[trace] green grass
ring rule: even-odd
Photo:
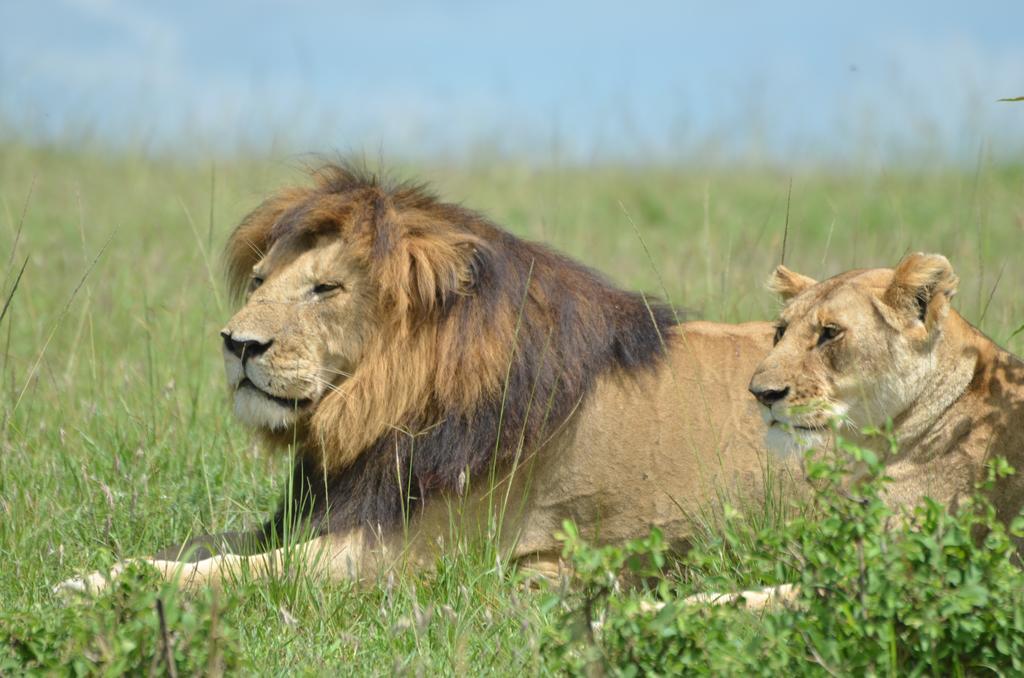
[[[0,293],[5,301],[24,260],[28,262],[0,329],[0,617],[66,621],[69,617],[50,587],[77,572],[105,567],[117,558],[145,554],[193,534],[254,526],[271,511],[287,477],[285,459],[265,456],[230,416],[222,381],[217,331],[231,312],[219,269],[219,250],[235,222],[276,186],[302,180],[302,158],[241,157],[205,162],[2,143],[0,149]],[[519,235],[547,242],[605,272],[623,286],[661,292],[703,318],[730,321],[771,318],[777,305],[761,284],[780,259],[789,185],[792,180],[786,264],[820,278],[847,268],[894,264],[907,250],[937,251],[948,255],[962,280],[956,304],[968,319],[1018,354],[1024,352],[1024,333],[1007,340],[1024,321],[1024,266],[1019,265],[1024,232],[1024,167],[935,168],[785,174],[776,170],[645,167],[541,167],[483,159],[454,166],[399,166],[398,174],[430,180],[441,195],[479,209]],[[360,672],[537,673],[539,632],[555,619],[538,596],[474,551],[440,564],[436,573],[387,582],[362,590],[299,579],[279,579],[264,587],[243,583],[210,601],[180,600],[166,592],[168,609],[187,608],[180,638],[216,617],[243,666],[263,673],[332,672],[344,666]],[[84,609],[75,612],[95,621],[59,651],[86,654],[121,637]],[[134,632],[127,621],[121,634],[152,635],[152,614]],[[636,232],[652,253],[653,267]]]

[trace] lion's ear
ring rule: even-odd
[[[788,301],[818,282],[814,279],[795,272],[780,264],[773,272],[767,283],[768,289],[781,297],[783,301]]]
[[[390,291],[401,312],[410,312],[420,314],[447,309],[459,295],[470,294],[481,272],[485,245],[474,236],[467,234],[446,234],[435,231],[419,234],[405,234],[390,258],[392,264],[389,276],[382,279],[393,281],[398,285]]]
[[[243,219],[229,237],[224,253],[229,289],[233,299],[237,300],[241,298],[249,282],[253,267],[266,255],[273,243],[273,235],[274,226],[285,211],[296,205],[310,194],[308,189],[301,188],[283,189],[265,200],[247,215]]]
[[[894,272],[892,281],[884,293],[882,299],[888,306],[921,322],[930,329],[945,316],[950,300],[956,293],[959,280],[947,258],[938,254],[913,253],[906,256],[900,261]]]

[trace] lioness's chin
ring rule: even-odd
[[[255,390],[242,387],[234,392],[234,414],[242,423],[255,428],[273,431],[281,431],[295,424],[299,418],[302,409],[294,407],[288,407],[272,400]]]
[[[772,452],[781,456],[786,456],[792,454],[801,454],[811,449],[819,449],[828,445],[831,439],[831,432],[827,429],[810,429],[794,428],[776,422],[769,427],[765,437],[767,448]]]

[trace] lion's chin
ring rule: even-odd
[[[275,431],[284,430],[296,424],[304,408],[293,406],[289,407],[268,397],[256,389],[250,388],[240,388],[234,392],[234,415],[243,423],[254,428]]]

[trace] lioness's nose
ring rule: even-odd
[[[224,330],[220,332],[223,338],[225,347],[233,354],[239,358],[243,363],[249,358],[260,355],[268,349],[272,344],[273,340],[261,341],[257,339],[241,336],[234,336],[229,330]]]
[[[767,407],[771,407],[775,403],[785,398],[788,394],[790,390],[788,386],[781,389],[773,388],[765,388],[752,382],[748,389],[760,403]]]

